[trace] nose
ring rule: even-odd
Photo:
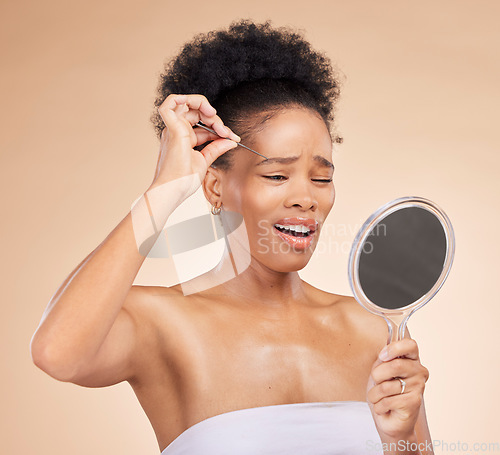
[[[313,186],[310,181],[297,181],[290,185],[289,190],[287,194],[284,202],[286,207],[297,207],[304,211],[314,211],[318,208],[318,203]]]

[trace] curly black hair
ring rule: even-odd
[[[251,137],[257,126],[249,120],[257,119],[261,125],[275,113],[290,105],[305,107],[317,112],[331,130],[333,126],[333,106],[339,95],[339,82],[329,59],[322,53],[315,51],[300,33],[288,27],[273,28],[269,20],[260,25],[248,20],[241,20],[230,24],[229,28],[196,35],[193,40],[185,45],[177,56],[166,64],[164,72],[160,76],[155,107],[159,107],[169,94],[203,94],[217,110],[224,123],[244,139]],[[156,108],[150,117],[159,139],[165,125]],[[232,150],[221,156],[213,163],[213,167],[230,168]],[[334,141],[341,142],[342,138],[335,135]]]

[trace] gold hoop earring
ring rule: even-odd
[[[222,203],[221,205],[217,207],[216,205],[212,205],[211,210],[212,215],[219,215],[221,211],[221,209]]]

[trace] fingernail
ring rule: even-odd
[[[389,359],[389,352],[387,347],[384,347],[379,354],[379,359],[383,361],[385,361]]]

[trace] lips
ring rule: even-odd
[[[291,246],[297,249],[304,249],[309,247],[311,243],[318,226],[318,222],[314,219],[298,217],[289,217],[278,220],[273,226],[279,237]]]

